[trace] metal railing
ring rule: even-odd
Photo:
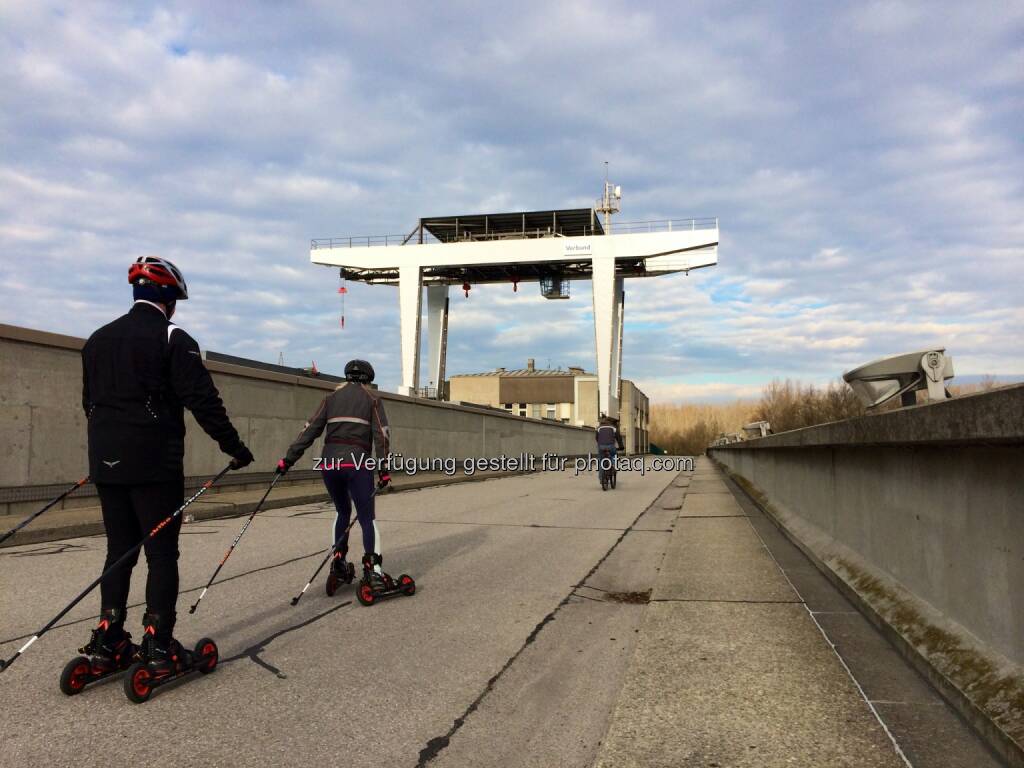
[[[702,218],[674,219],[613,223],[612,234],[633,233],[644,233],[686,231],[718,229],[718,217],[712,217]]]
[[[718,217],[706,217],[613,223],[611,234],[628,234],[707,230],[718,229]],[[366,235],[311,239],[311,249],[371,247],[409,245],[419,244],[419,239],[406,234],[390,235]],[[469,238],[468,241],[563,236],[560,232],[526,230],[522,232],[489,233]],[[440,243],[441,241],[424,231],[424,243]],[[450,242],[466,242],[461,238]]]
[[[366,235],[311,239],[311,249],[334,248],[375,247],[382,246],[394,246],[410,244],[419,244],[417,240],[410,239],[408,234],[392,234],[388,235]],[[424,232],[424,242],[430,242],[435,243],[440,241]]]

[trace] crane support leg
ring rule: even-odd
[[[436,387],[438,399],[442,398],[444,386],[443,378],[444,376],[447,328],[448,296],[449,289],[448,285],[428,285],[427,290],[428,354],[429,376],[430,386]]]
[[[616,279],[614,257],[599,257],[594,257],[592,281],[598,380],[599,412],[617,418],[618,414],[618,362],[620,353],[618,341],[619,329],[619,312],[621,300],[621,280]]]
[[[614,418],[619,418],[619,412],[618,404],[621,398],[622,345],[623,341],[624,306],[624,278],[618,277],[615,281],[614,334],[613,341],[614,349],[611,372],[612,378],[610,389],[616,403],[616,408],[611,414]]]
[[[402,384],[400,394],[415,396],[419,387],[419,372],[422,284],[421,268],[417,265],[400,265],[399,270],[399,292],[401,339]]]

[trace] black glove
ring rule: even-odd
[[[292,462],[288,461],[285,457],[279,460],[275,469],[276,474],[284,475],[292,466]]]
[[[391,481],[391,477],[387,469],[382,469],[378,471],[379,483],[378,481],[378,490],[383,489],[389,485]]]
[[[251,451],[243,444],[241,447],[232,454],[233,457],[231,463],[232,469],[237,470],[246,467],[254,461],[254,457]]]

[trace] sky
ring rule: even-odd
[[[754,397],[773,378],[822,384],[871,359],[917,349],[945,346],[960,375],[1021,376],[1024,364],[1024,2],[692,3],[561,2],[557,3],[48,3],[1,0],[0,19],[0,322],[83,337],[128,308],[127,265],[139,254],[162,254],[183,269],[191,292],[174,319],[209,350],[336,373],[353,356],[372,360],[383,388],[396,390],[400,377],[397,288],[348,284],[345,330],[341,330],[337,272],[308,262],[310,238],[408,232],[425,216],[591,206],[601,192],[605,161],[624,194],[618,222],[713,216],[720,218],[719,264],[709,269],[627,283],[623,372],[659,403]],[[452,375],[502,367],[595,365],[590,283],[578,282],[569,301],[546,301],[533,284],[473,287],[469,299],[452,289],[447,370]]]

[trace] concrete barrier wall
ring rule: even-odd
[[[87,472],[86,425],[81,403],[82,381],[80,351],[84,340],[0,324],[0,489],[74,482]],[[382,393],[393,432],[392,449],[409,457],[473,457],[547,452],[575,456],[593,450],[594,434],[592,429],[526,419],[499,412]],[[334,383],[211,361],[207,363],[235,426],[256,457],[248,473],[269,472]],[[213,475],[225,465],[226,457],[187,414],[186,474],[192,476]],[[297,466],[308,469],[321,448],[318,441]]]
[[[1003,721],[1004,729],[1024,736],[1024,496],[1024,385],[776,435],[709,450],[813,558],[836,575],[942,675],[966,690],[975,705],[1018,719],[1016,726]]]

